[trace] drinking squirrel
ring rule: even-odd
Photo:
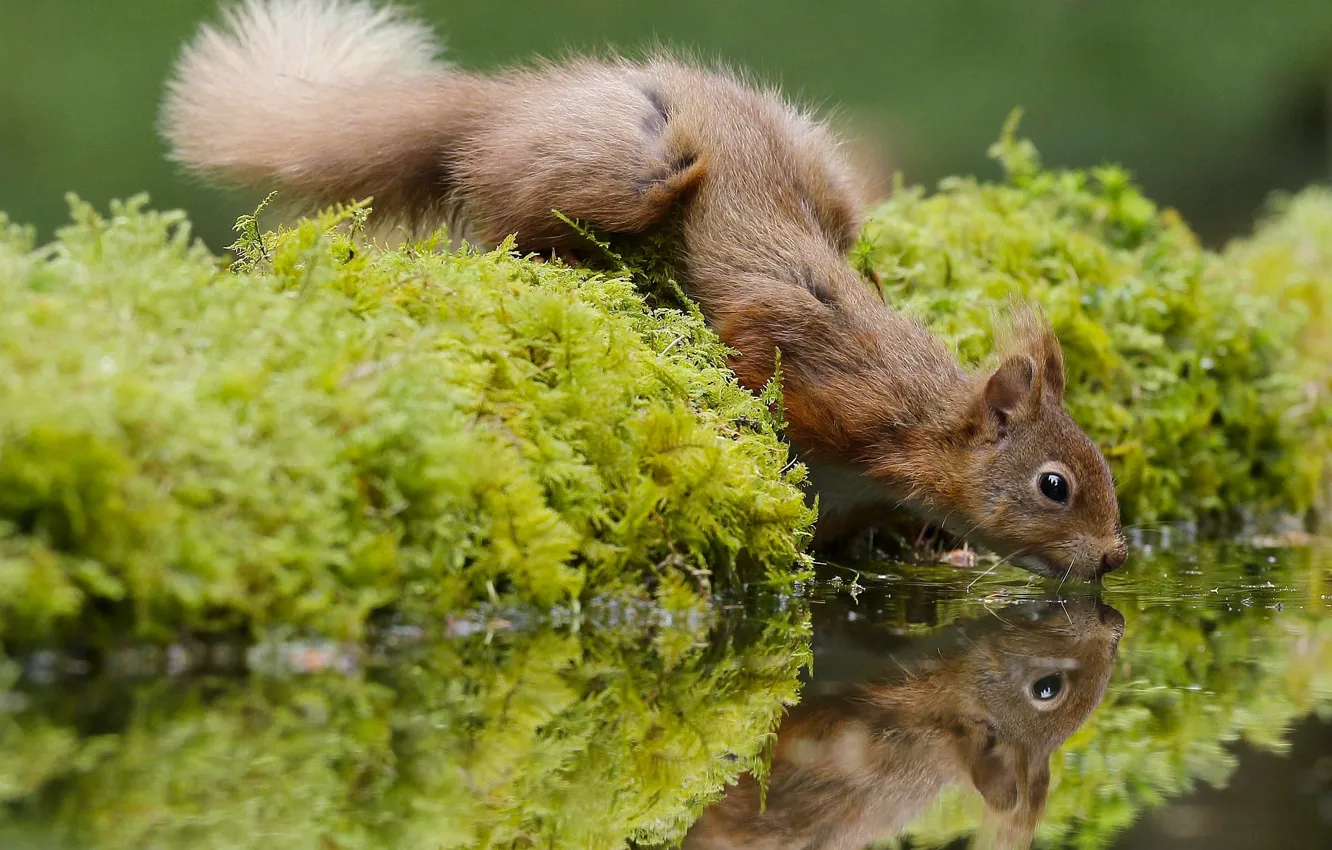
[[[1121,565],[1127,556],[1112,477],[1104,458],[1063,407],[1065,377],[1060,345],[1045,319],[1034,309],[1017,309],[997,366],[970,373],[919,323],[890,309],[846,262],[862,218],[858,179],[829,128],[769,90],[759,90],[730,73],[704,69],[661,54],[642,61],[582,58],[483,75],[444,65],[432,30],[392,7],[361,0],[247,0],[224,11],[220,25],[205,25],[177,60],[161,116],[174,159],[196,173],[233,184],[275,186],[315,204],[373,198],[376,215],[418,226],[443,224],[475,244],[494,245],[512,234],[523,251],[548,252],[586,244],[553,210],[607,234],[644,234],[671,223],[679,234],[674,260],[685,289],[735,355],[729,365],[751,391],[765,386],[780,359],[788,437],[812,467],[824,524],[905,508],[1045,576],[1094,578]]]

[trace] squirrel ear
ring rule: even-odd
[[[1011,307],[1009,316],[996,320],[997,348],[1006,355],[1003,364],[991,379],[991,383],[1016,360],[1024,357],[1031,364],[1033,379],[1031,383],[1038,401],[1047,396],[1056,404],[1062,404],[1066,384],[1064,360],[1061,346],[1050,322],[1036,306],[1027,304],[1018,304]]]
[[[1065,390],[1065,377],[1064,362],[1061,345],[1053,333],[1049,330],[1046,342],[1045,365],[1043,372],[1043,390],[1048,391],[1055,402],[1062,403]]]
[[[1036,365],[1031,357],[1025,354],[1014,354],[1005,359],[987,380],[984,391],[984,399],[986,407],[997,415],[1002,423],[1006,423],[1026,402],[1036,389]]]
[[[1050,771],[1048,758],[1039,760],[1033,765],[1029,766],[1029,771],[1027,793],[1027,807],[1034,818],[1038,820],[1044,812],[1050,784]]]
[[[1030,766],[1025,791],[1016,777],[1011,784],[1002,779],[987,794],[985,782],[994,780],[988,775],[977,776],[977,772],[973,769],[973,780],[985,799],[986,809],[973,846],[982,850],[1007,850],[1030,847],[1037,827],[1044,815],[1049,785],[1049,759],[1043,759]]]
[[[971,779],[984,800],[987,807],[997,812],[1008,812],[1015,808],[1019,802],[1020,792],[1017,775],[999,747],[991,747],[971,764]]]
[[[964,718],[958,723],[956,731],[963,761],[968,769],[975,788],[980,792],[988,809],[1001,813],[1008,812],[1017,807],[1021,794],[1018,775],[1013,763],[1013,750],[998,740],[992,724],[986,719],[972,719]]]

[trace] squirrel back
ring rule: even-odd
[[[730,362],[742,384],[757,391],[772,377],[779,350],[789,438],[812,461],[842,468],[871,483],[884,511],[907,508],[1047,576],[1093,578],[1124,563],[1125,553],[1113,483],[1105,460],[1063,409],[1063,358],[1053,334],[1037,313],[1019,312],[1012,342],[992,368],[970,374],[922,325],[889,309],[845,261],[860,225],[859,181],[831,130],[778,96],[731,75],[658,56],[643,61],[575,59],[485,76],[444,65],[430,30],[395,10],[360,0],[245,0],[186,46],[169,86],[161,122],[175,159],[197,173],[234,184],[272,184],[318,205],[373,196],[376,216],[418,227],[448,223],[454,236],[490,246],[513,234],[520,249],[535,252],[581,246],[583,239],[552,213],[553,209],[610,234],[640,234],[671,223],[679,232],[676,262],[686,289],[736,355]]]

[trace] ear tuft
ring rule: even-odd
[[[1064,398],[1066,381],[1062,348],[1052,329],[1047,324],[1045,331],[1043,381],[1043,391],[1049,394],[1050,398],[1057,403],[1062,403]]]
[[[1066,385],[1064,361],[1060,344],[1048,320],[1040,309],[1034,304],[1014,303],[1009,305],[1005,315],[995,322],[998,347],[1006,360],[1021,355],[1027,356],[1036,367],[1036,401],[1047,398],[1058,404],[1062,404]]]

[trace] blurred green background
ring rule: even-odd
[[[1332,177],[1332,0],[1161,2],[1157,0],[849,0],[737,2],[695,0],[542,2],[538,0],[417,0],[413,4],[445,33],[452,59],[462,66],[485,68],[578,48],[641,48],[661,41],[744,66],[806,100],[837,109],[876,152],[883,170],[901,169],[909,181],[930,184],[948,173],[993,173],[983,154],[1010,108],[1025,107],[1024,128],[1052,165],[1085,166],[1113,159],[1134,171],[1152,197],[1177,208],[1212,242],[1245,230],[1271,190],[1296,188]],[[179,47],[216,5],[215,0],[6,0],[0,3],[0,209],[48,233],[65,218],[64,192],[73,190],[97,205],[147,189],[156,206],[185,207],[212,248],[227,245],[234,216],[252,206],[252,197],[218,192],[181,177],[166,160],[154,126],[163,80]]]

